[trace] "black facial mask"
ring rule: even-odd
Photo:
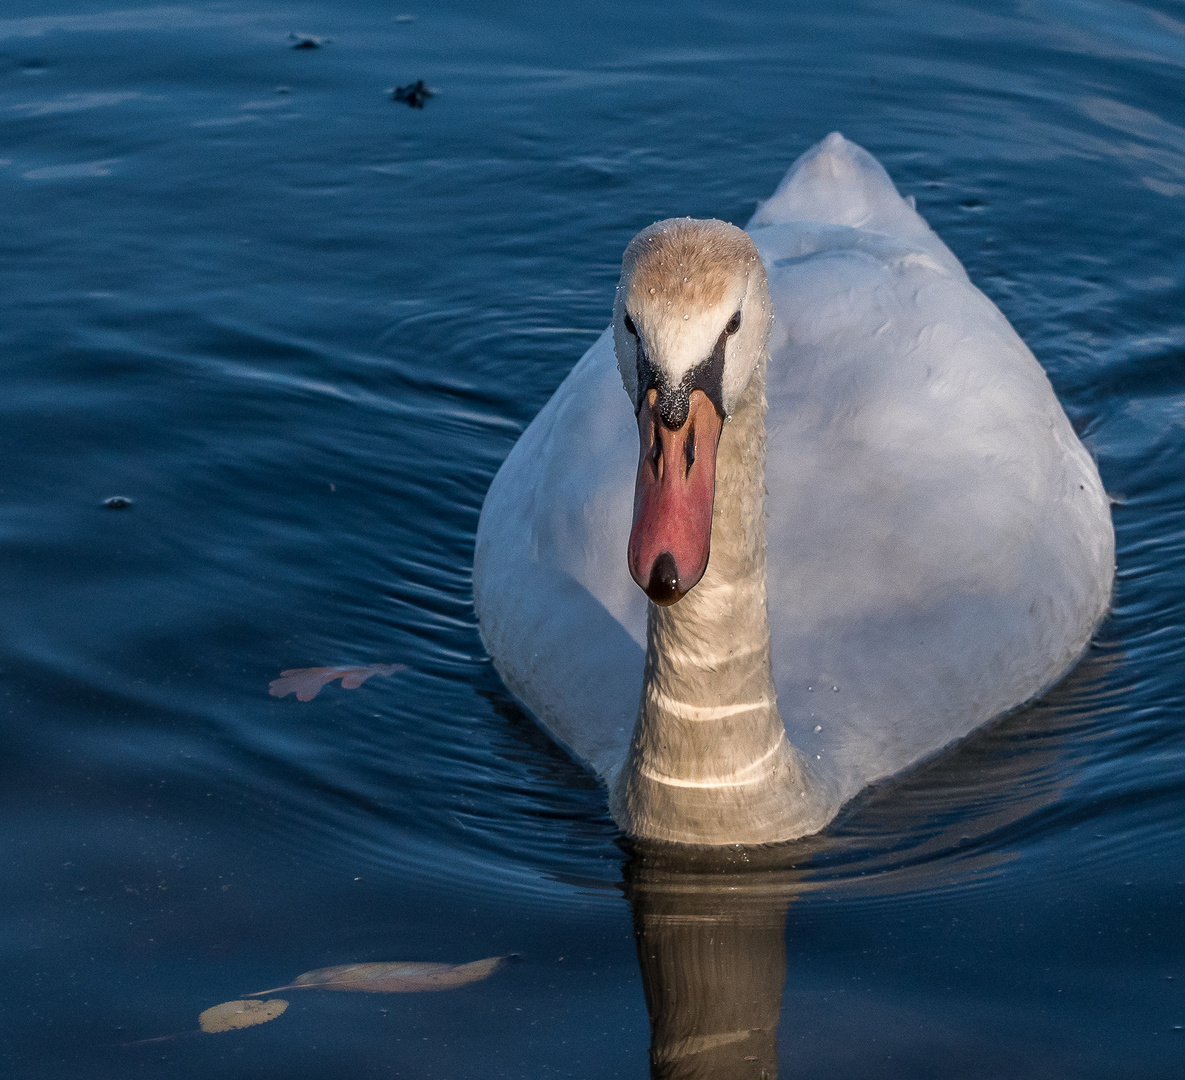
[[[691,391],[700,389],[713,404],[722,419],[725,415],[722,402],[722,382],[725,354],[725,343],[730,334],[726,329],[720,336],[710,356],[685,374],[678,384],[672,384],[662,369],[652,363],[646,353],[640,337],[636,338],[637,394],[636,415],[651,388],[657,391],[656,411],[665,427],[674,431],[682,428],[688,417]]]

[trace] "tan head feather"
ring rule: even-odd
[[[743,312],[741,331],[731,340],[725,357],[724,402],[727,410],[740,396],[768,339],[770,307],[765,271],[754,242],[744,231],[724,221],[681,218],[660,221],[636,234],[625,250],[614,312],[615,345],[623,381],[632,400],[636,397],[637,342],[624,326],[627,313],[636,328],[651,362],[660,365],[674,383],[709,356],[725,325],[738,310]]]
[[[623,257],[623,270],[631,265],[628,303],[632,299],[649,308],[655,300],[664,303],[669,300],[678,305],[706,309],[725,303],[735,295],[738,271],[744,272],[757,251],[752,239],[739,228],[718,220],[697,220],[689,218],[658,222],[636,235],[627,247]]]

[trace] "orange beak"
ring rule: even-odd
[[[691,392],[687,420],[676,431],[665,427],[655,407],[657,392],[650,388],[638,412],[640,455],[635,491],[634,518],[627,551],[631,576],[656,605],[671,605],[680,599],[701,580],[709,559],[714,494],[716,454],[723,421],[709,398],[700,389]]]

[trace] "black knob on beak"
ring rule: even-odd
[[[648,584],[645,591],[653,602],[664,607],[674,603],[682,597],[683,593],[679,588],[678,573],[675,561],[670,552],[663,551],[654,562]]]

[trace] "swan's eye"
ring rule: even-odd
[[[731,317],[724,330],[725,334],[732,335],[738,331],[741,323],[741,314],[739,310]]]
[[[637,329],[632,319],[627,312],[624,317],[624,325],[627,332],[633,336],[637,337]]]

